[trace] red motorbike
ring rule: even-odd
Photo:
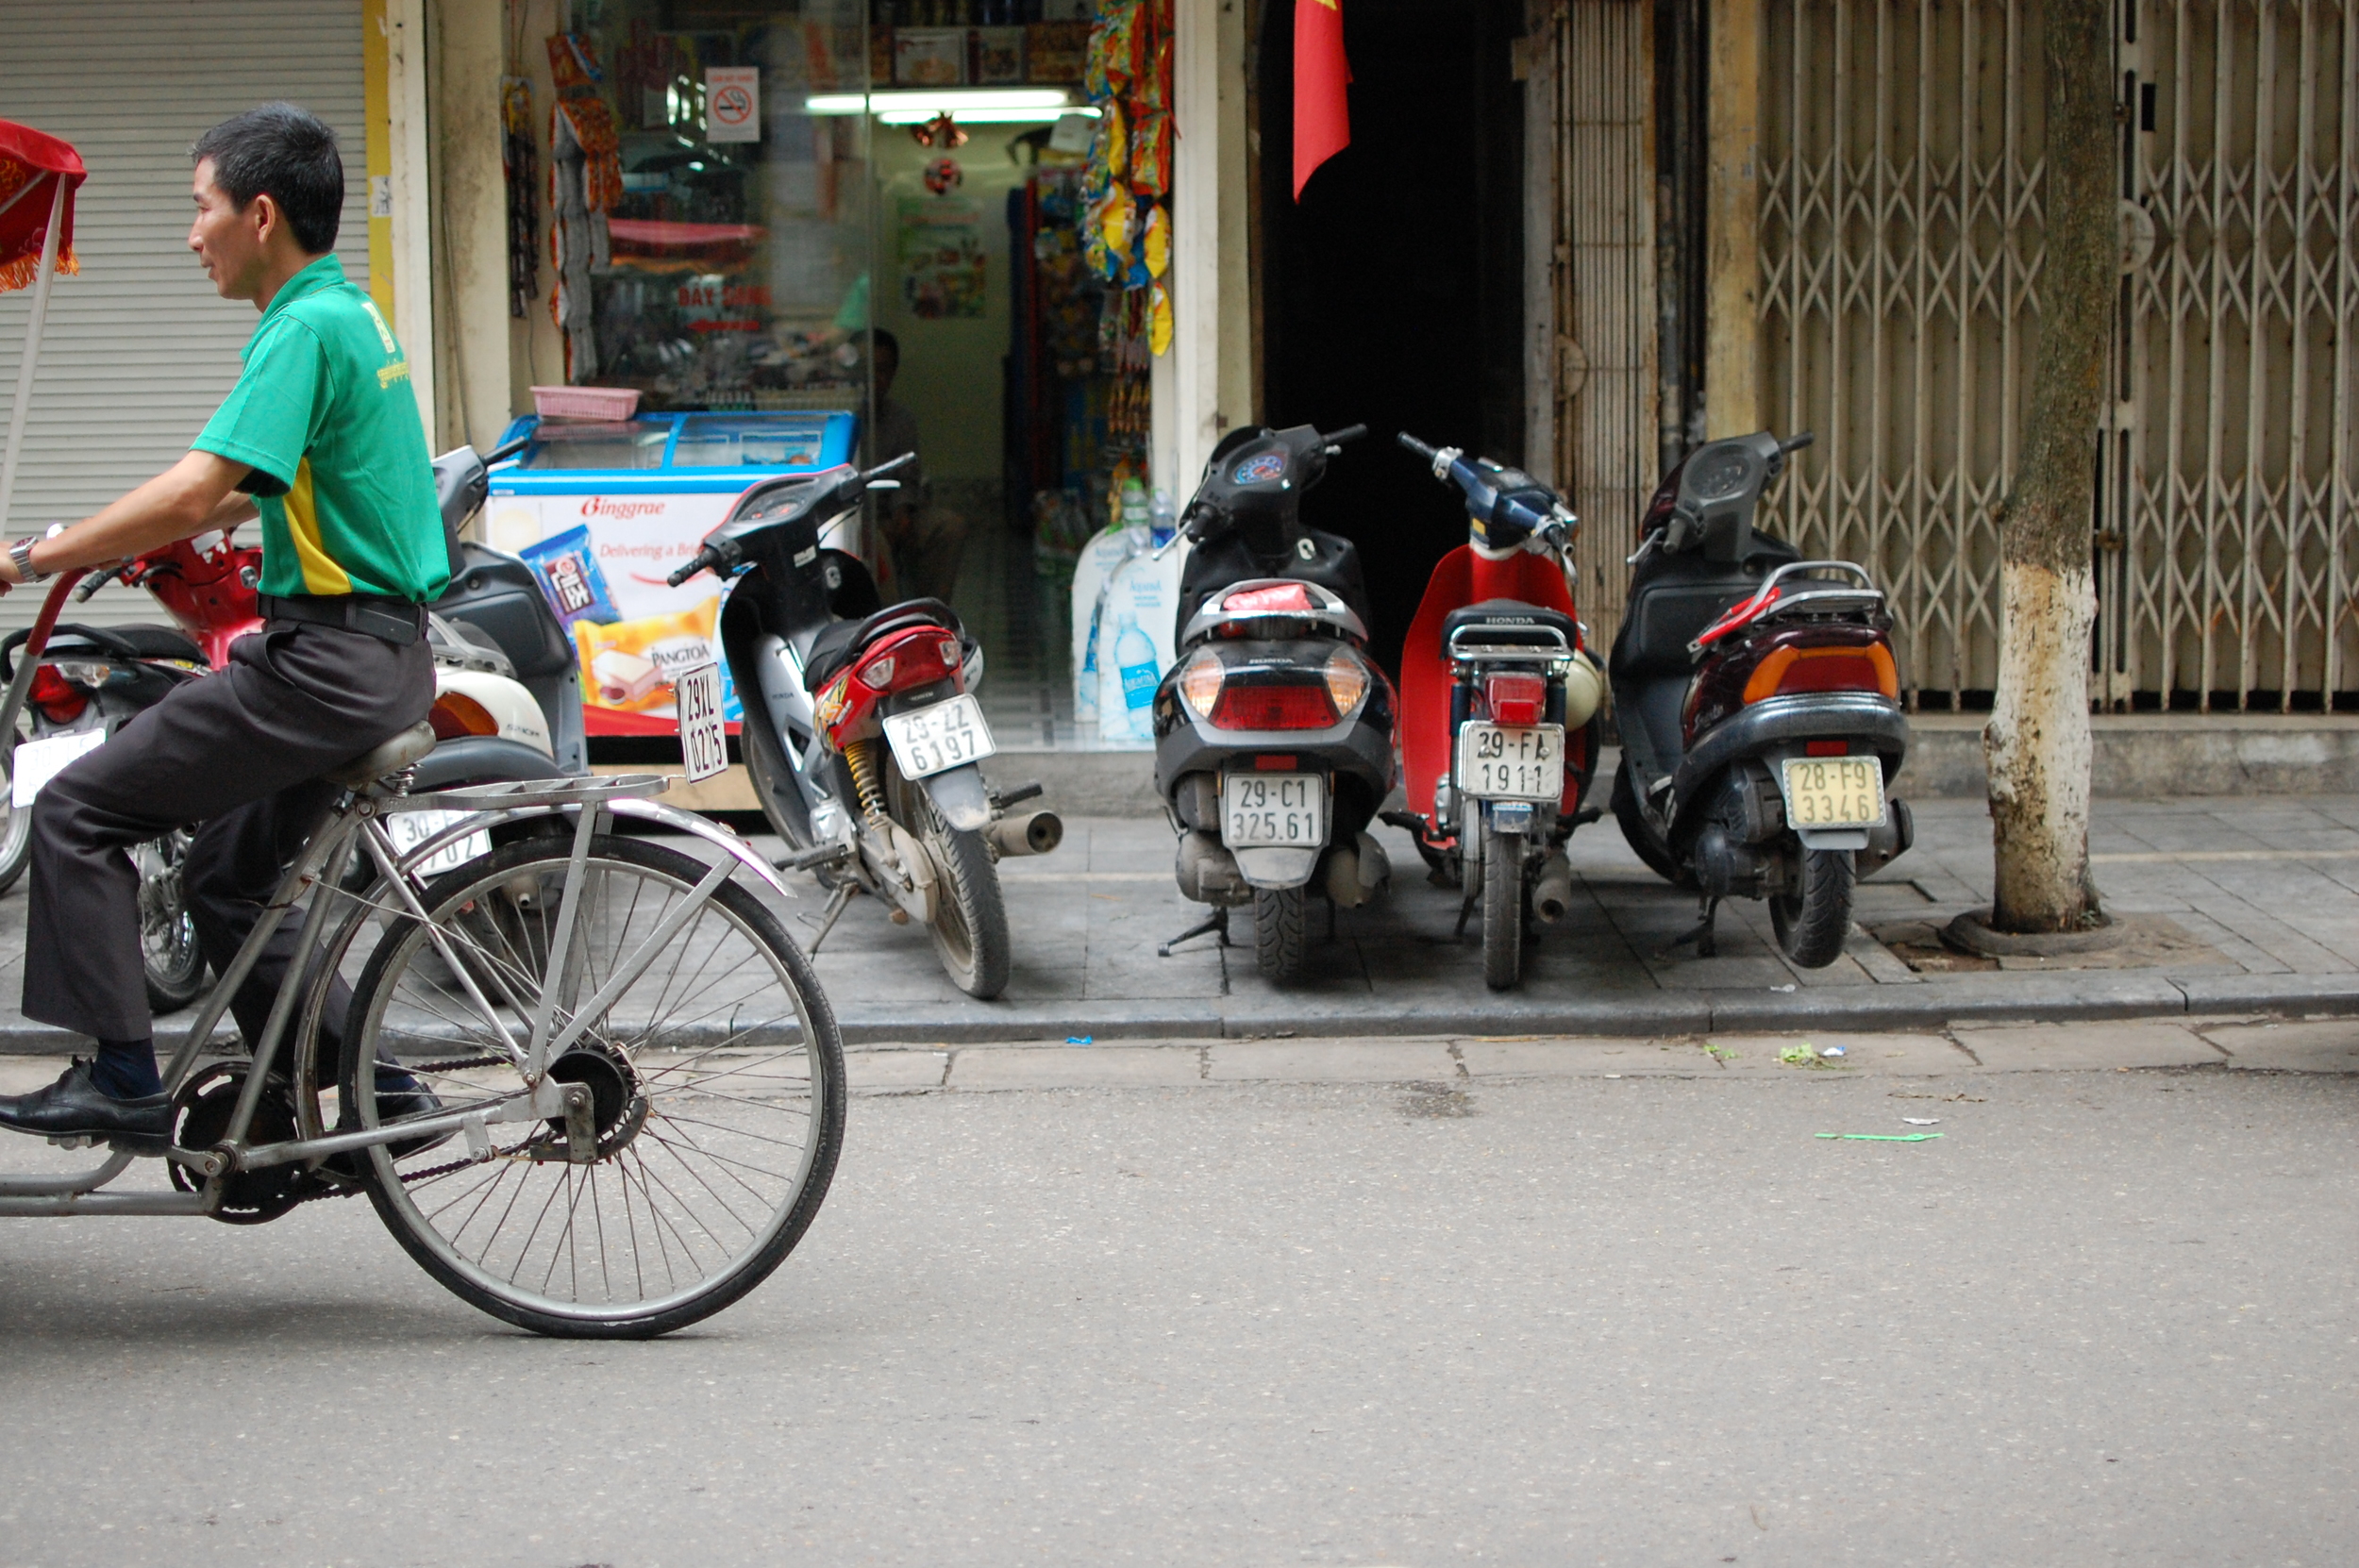
[[[1463,889],[1460,933],[1481,905],[1485,981],[1494,990],[1516,985],[1531,919],[1555,923],[1570,909],[1572,875],[1563,847],[1576,826],[1598,815],[1581,808],[1600,749],[1598,709],[1603,685],[1575,610],[1570,548],[1579,523],[1552,492],[1523,472],[1402,435],[1398,442],[1429,463],[1436,478],[1460,488],[1469,518],[1469,540],[1437,563],[1402,649],[1399,729],[1408,809],[1384,819],[1410,831],[1438,879]]]

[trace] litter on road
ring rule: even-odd
[[[1819,1132],[1815,1135],[1817,1139],[1884,1142],[1914,1143],[1941,1138],[1946,1135],[1939,1133],[1914,1133],[1901,1135],[1881,1134]]]

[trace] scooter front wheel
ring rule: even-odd
[[[1297,978],[1306,966],[1309,947],[1309,923],[1305,890],[1297,888],[1255,890],[1253,901],[1255,933],[1254,942],[1257,969],[1266,980],[1288,981]]]
[[[1798,893],[1773,895],[1769,901],[1773,927],[1782,952],[1795,963],[1805,968],[1823,968],[1840,956],[1850,926],[1856,872],[1853,851],[1801,849]]]
[[[1489,990],[1511,989],[1519,983],[1524,932],[1526,839],[1521,833],[1492,831],[1487,835],[1482,871],[1482,942],[1484,979]]]

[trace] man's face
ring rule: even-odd
[[[889,395],[896,375],[898,363],[897,349],[880,346],[874,351],[874,374],[877,397],[880,400]]]
[[[195,165],[192,191],[197,211],[187,241],[223,298],[252,300],[261,292],[268,271],[268,242],[280,221],[274,200],[259,193],[242,211],[230,195],[213,183],[214,163],[209,158]]]

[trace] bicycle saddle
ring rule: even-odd
[[[421,760],[434,748],[436,739],[430,723],[422,721],[347,762],[326,771],[322,776],[332,782],[356,791],[361,790]]]

